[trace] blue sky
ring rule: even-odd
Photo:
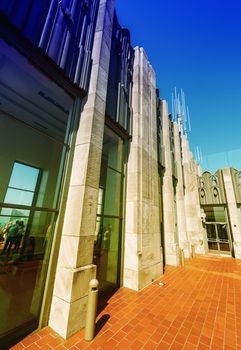
[[[156,72],[157,82],[161,97],[168,100],[171,110],[171,94],[175,86],[184,90],[190,111],[192,129],[189,138],[192,150],[198,145],[202,150],[203,156],[218,153],[227,152],[217,158],[213,157],[210,167],[212,171],[216,168],[232,165],[241,169],[241,0],[151,0],[147,1],[141,0],[116,0],[117,13],[120,24],[130,30],[132,46],[143,46]],[[227,164],[227,153],[232,152],[233,157],[231,163]]]

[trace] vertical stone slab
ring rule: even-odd
[[[128,162],[126,204],[126,222],[125,245],[124,270],[124,286],[137,290],[146,286],[163,273],[162,259],[160,243],[160,226],[159,209],[158,186],[157,149],[156,101],[156,85],[155,74],[149,62],[143,49],[136,47],[135,52],[132,101],[133,113],[133,134]]]
[[[229,218],[230,226],[231,233],[233,237],[233,245],[234,253],[235,257],[241,259],[241,221],[239,211],[237,207],[237,206],[233,185],[232,178],[230,168],[224,168],[222,171],[223,175],[223,179],[226,196],[227,202],[227,206]]]
[[[198,253],[204,254],[205,250],[203,242],[204,242],[203,229],[201,218],[201,211],[198,190],[198,182],[197,178],[198,172],[198,167],[193,158],[193,156],[189,149],[189,144],[186,136],[182,135],[183,166],[184,172],[185,196],[184,202],[185,206],[186,220],[187,234],[190,244],[195,246],[195,251]]]
[[[164,224],[165,246],[165,255],[167,264],[176,266],[179,265],[179,249],[176,228],[176,213],[173,182],[172,164],[172,160],[170,138],[170,122],[168,112],[168,103],[164,100],[161,101],[162,107],[162,125],[164,150],[165,162],[165,170],[163,178],[163,208]]]
[[[109,66],[114,6],[114,0],[100,0],[92,57],[92,67],[90,80],[89,93],[81,116],[76,140],[72,170],[63,227],[53,296],[50,314],[49,325],[63,337],[67,338],[84,326],[89,282],[96,274],[96,268],[92,263],[98,192],[102,147],[105,113],[108,74]]]
[[[176,201],[177,221],[178,239],[179,243],[179,247],[184,250],[185,257],[190,257],[190,245],[188,240],[186,222],[186,217],[184,199],[184,186],[182,158],[181,151],[182,153],[181,146],[181,135],[179,132],[178,126],[176,122],[173,123],[174,139],[175,155],[177,174],[178,181],[176,187]]]

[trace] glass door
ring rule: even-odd
[[[220,253],[227,254],[231,254],[230,244],[228,236],[227,224],[223,223],[217,223],[216,226],[217,236],[219,247],[219,249]]]
[[[207,238],[208,244],[209,252],[219,254],[231,255],[231,246],[229,238],[228,230],[227,225],[226,223],[206,223]]]

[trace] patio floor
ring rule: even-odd
[[[157,349],[185,349],[190,350],[194,349],[203,350],[207,349],[224,350],[241,350],[241,260],[231,258],[211,256],[198,256],[197,258],[186,260],[185,267],[176,267],[166,266],[165,274],[159,279],[141,291],[136,292],[126,288],[119,289],[109,300],[107,305],[97,317],[96,336],[93,341],[87,343],[84,339],[84,329],[67,340],[63,339],[48,327],[44,328],[27,337],[10,349],[15,350],[23,349],[28,350],[39,349],[43,350],[107,349],[135,350],[142,349],[148,350]]]

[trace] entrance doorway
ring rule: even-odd
[[[209,252],[214,253],[220,255],[222,254],[227,255],[231,255],[231,242],[230,242],[228,230],[227,223],[223,222],[216,222],[214,223],[210,222],[206,224],[207,240]]]

